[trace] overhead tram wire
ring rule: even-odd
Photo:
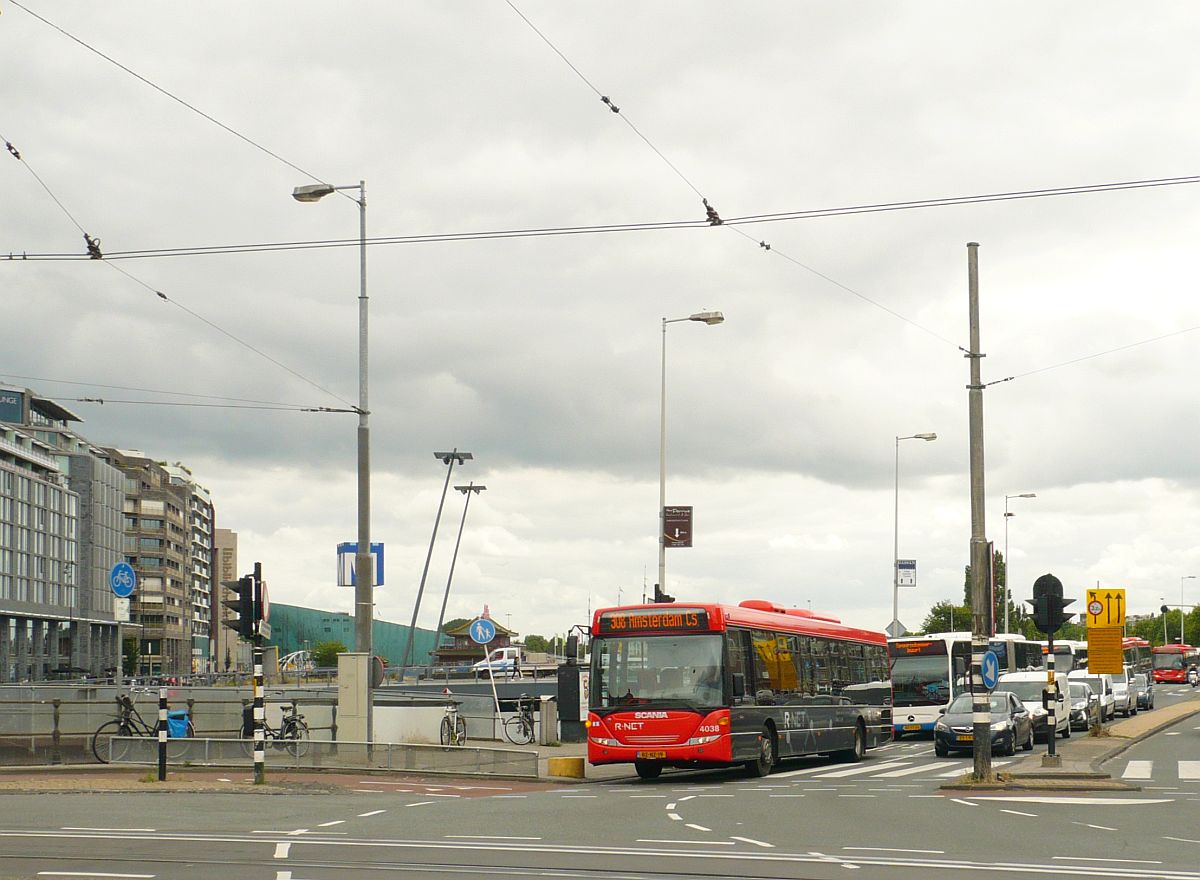
[[[115,404],[154,406],[167,406],[201,408],[240,409],[246,410],[327,413],[352,413],[358,410],[351,408],[305,407],[285,404],[271,405],[228,404],[191,402],[187,401],[166,401],[132,400],[101,398],[82,397],[78,398],[58,398],[65,402],[95,403],[100,405]]]
[[[298,404],[288,404],[277,401],[272,401],[178,391],[78,381],[0,372],[0,380],[17,380],[47,384],[54,384],[103,389],[194,398],[232,403],[259,404],[269,406],[302,407]]]
[[[614,101],[600,91],[540,29],[510,0],[505,0],[508,6],[534,31],[601,100],[614,114],[618,115],[643,142],[671,168],[674,172],[701,200],[706,213],[706,224],[716,226],[730,225],[732,231],[737,232],[768,252],[772,252],[772,246],[763,241],[757,241],[739,230],[733,229],[734,224],[721,218],[717,210],[690,179],[645,135],[622,113]],[[861,300],[959,350],[965,350],[962,346],[913,320],[799,261],[777,250],[776,254]],[[739,222],[758,222],[745,219]]]
[[[24,165],[62,210],[81,231],[85,240],[87,253],[86,258],[107,263],[109,267],[156,295],[160,299],[174,306],[309,385],[350,407],[355,412],[359,411],[348,401],[264,352],[220,326],[162,292],[126,270],[108,261],[104,256],[100,248],[101,240],[90,236],[61,201],[30,165],[27,160],[13,144],[4,138],[6,148],[12,157]]]
[[[18,0],[10,0],[10,3],[84,48],[155,90],[249,145],[318,183],[328,182],[257,142],[135,71],[58,25],[24,5]],[[337,193],[352,200],[352,196],[344,192]]]

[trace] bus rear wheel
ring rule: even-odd
[[[657,762],[649,761],[635,761],[634,763],[636,772],[641,779],[650,780],[658,778],[662,771],[662,764]]]
[[[854,739],[852,748],[835,752],[834,757],[839,760],[846,762],[857,762],[862,760],[865,755],[865,736],[862,724],[857,722],[854,731]]]
[[[764,727],[759,737],[757,759],[745,763],[748,774],[753,777],[764,777],[770,774],[775,762],[775,748],[772,732],[769,727]]]

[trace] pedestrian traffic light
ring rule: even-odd
[[[654,603],[673,603],[675,598],[663,592],[659,584],[654,584]]]
[[[1036,628],[1044,634],[1052,635],[1075,615],[1063,613],[1065,608],[1076,600],[1062,598],[1062,582],[1050,573],[1038,578],[1033,585],[1034,599],[1024,600],[1033,607],[1033,617]]]
[[[248,640],[253,639],[256,633],[256,603],[255,599],[256,585],[254,577],[249,574],[235,581],[224,581],[221,585],[236,594],[236,598],[223,599],[221,604],[235,612],[238,617],[222,621],[223,625],[236,630],[241,637]]]
[[[1168,613],[1168,606],[1164,603],[1160,608],[1160,612],[1164,615]]]

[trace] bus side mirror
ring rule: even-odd
[[[733,696],[739,699],[744,698],[746,693],[745,673],[732,673]]]

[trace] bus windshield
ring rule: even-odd
[[[949,658],[944,654],[927,656],[897,656],[892,659],[892,678],[893,702],[894,706],[945,705],[950,699]]]
[[[1181,653],[1154,653],[1152,660],[1153,669],[1168,669],[1181,670],[1185,668],[1184,655]]]
[[[723,638],[721,634],[686,634],[612,637],[592,639],[592,705],[601,708],[652,705],[658,708],[679,708],[696,709],[717,707],[724,704],[722,682],[722,650]]]

